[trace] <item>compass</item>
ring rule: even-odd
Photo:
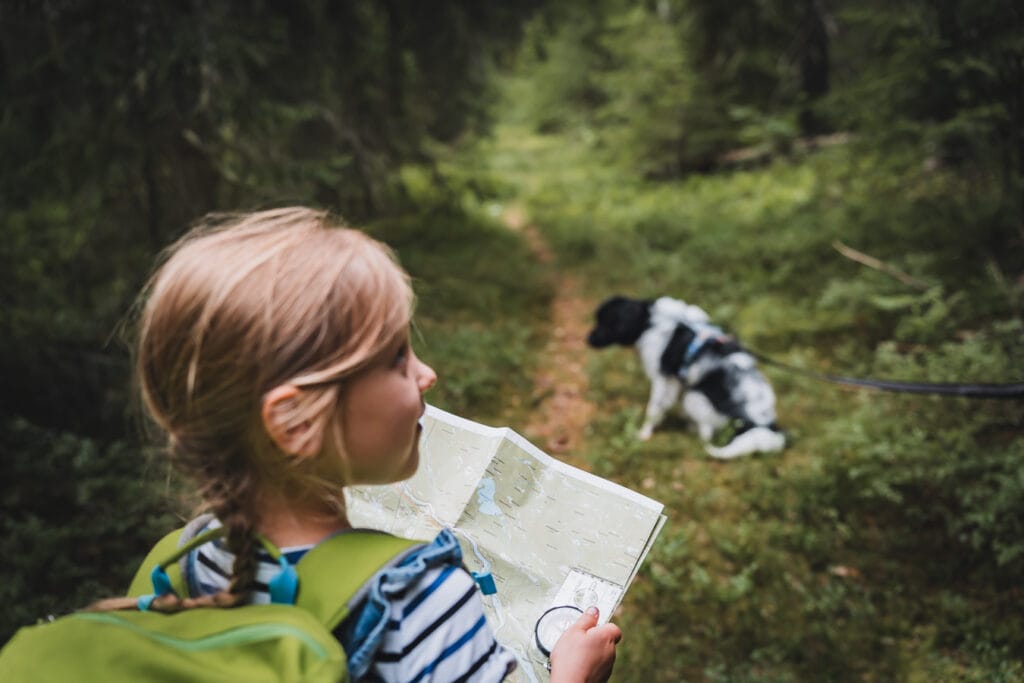
[[[538,648],[546,657],[550,657],[551,652],[558,640],[568,627],[575,623],[583,612],[580,608],[573,605],[562,605],[549,608],[538,618],[535,628],[535,638]]]

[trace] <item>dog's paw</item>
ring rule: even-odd
[[[637,438],[641,441],[646,441],[650,439],[653,433],[653,428],[645,425],[646,426],[641,427],[637,434]]]

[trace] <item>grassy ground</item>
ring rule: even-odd
[[[1021,679],[1022,621],[1010,604],[1021,593],[976,559],[955,560],[971,543],[950,535],[946,507],[932,509],[927,487],[977,471],[978,433],[999,432],[1000,457],[1021,463],[1020,416],[1016,406],[848,390],[793,374],[766,368],[779,396],[779,415],[792,443],[783,454],[722,463],[709,459],[681,420],[671,420],[647,443],[634,439],[648,389],[637,361],[628,349],[587,354],[588,399],[597,408],[578,453],[588,468],[664,502],[670,520],[617,617],[626,634],[615,681],[1005,681]],[[1006,285],[1014,261],[972,254],[975,241],[956,235],[957,216],[936,219],[951,191],[963,197],[959,179],[853,145],[757,169],[650,185],[604,163],[584,130],[542,137],[513,122],[500,126],[497,136],[453,167],[456,176],[487,179],[493,203],[469,207],[480,215],[497,215],[503,202],[522,201],[559,260],[503,279],[515,296],[528,276],[541,286],[519,305],[495,290],[500,315],[488,314],[484,328],[514,331],[512,349],[501,340],[448,378],[497,352],[514,386],[494,404],[480,405],[443,392],[434,401],[479,420],[522,427],[536,407],[515,394],[543,360],[544,289],[570,273],[592,303],[615,291],[650,297],[667,293],[698,303],[751,346],[793,365],[850,375],[879,374],[907,379],[1003,381],[1020,347],[1019,286]],[[918,289],[843,257],[832,245],[836,239],[914,272],[927,286]],[[526,254],[503,243],[493,251],[478,243],[474,253],[495,261],[479,284],[486,289],[506,267],[523,268]],[[944,205],[968,218],[984,197]],[[971,345],[1006,347],[1001,366]],[[435,359],[444,370],[453,349],[443,348]],[[1005,335],[992,331],[991,318],[1004,318]],[[946,338],[959,340],[954,350],[943,345]]]

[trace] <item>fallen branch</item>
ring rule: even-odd
[[[914,277],[891,265],[848,246],[836,239],[831,245],[845,257],[857,262],[890,275],[906,285],[922,291],[927,291],[931,286],[927,283]]]
[[[721,154],[716,158],[715,166],[729,168],[738,166],[743,167],[750,167],[768,163],[777,156],[786,156],[790,151],[804,153],[839,145],[848,144],[853,138],[852,134],[845,132],[826,135],[795,138],[789,145],[783,145],[784,149],[770,143],[764,143],[757,145],[731,150]]]

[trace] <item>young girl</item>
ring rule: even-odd
[[[344,502],[344,486],[397,482],[416,472],[423,395],[438,379],[433,369],[417,358],[408,341],[414,299],[408,277],[385,246],[360,232],[334,224],[325,213],[298,207],[227,217],[213,217],[170,248],[146,289],[138,342],[137,373],[146,407],[166,436],[172,462],[195,486],[209,514],[192,523],[193,530],[222,524],[227,529],[226,540],[201,546],[186,559],[190,596],[161,595],[150,608],[171,611],[202,605],[230,606],[244,602],[267,602],[266,582],[279,568],[258,550],[257,531],[279,547],[292,563],[323,538],[350,529]],[[459,567],[459,545],[447,529],[399,568],[384,569],[388,593],[375,590],[339,635],[353,678],[392,681],[501,681],[516,665],[512,654],[494,640],[471,575]],[[610,674],[621,632],[612,624],[599,625],[593,608],[566,632],[551,654],[552,681],[605,681]]]

